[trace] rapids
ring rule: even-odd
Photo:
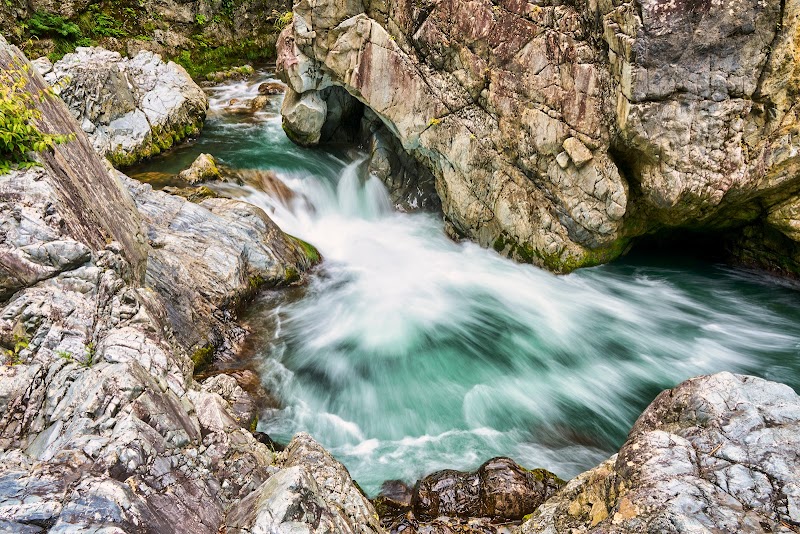
[[[725,370],[748,373],[800,387],[800,292],[796,286],[767,276],[695,260],[639,255],[609,265],[560,276],[510,261],[470,243],[454,243],[443,234],[440,215],[395,212],[381,182],[365,173],[362,155],[343,146],[309,151],[290,144],[281,130],[277,96],[266,110],[253,115],[231,112],[225,103],[254,96],[260,80],[223,85],[212,90],[212,113],[200,140],[138,171],[153,180],[151,169],[170,174],[188,165],[199,152],[209,152],[228,165],[261,178],[245,186],[221,185],[216,188],[260,206],[287,232],[315,244],[325,260],[306,289],[265,294],[246,317],[254,333],[249,343],[267,389],[279,402],[263,414],[258,428],[281,442],[299,431],[308,431],[342,461],[369,494],[375,494],[383,481],[396,478],[409,482],[440,468],[472,469],[495,455],[508,455],[527,467],[545,467],[566,479],[614,454],[638,415],[659,391],[695,375]],[[268,195],[262,182],[276,179],[292,191]]]

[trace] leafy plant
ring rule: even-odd
[[[55,351],[56,356],[65,360],[69,361],[73,361],[73,354],[68,351],[65,350]]]
[[[273,26],[277,31],[281,31],[288,25],[292,22],[293,18],[293,11],[288,11],[281,14],[274,12],[277,16]]]
[[[12,336],[13,348],[5,350],[6,356],[6,360],[9,365],[15,365],[21,363],[21,355],[22,351],[28,348],[30,344],[30,339],[29,339],[22,323],[17,323],[12,330]]]
[[[38,164],[32,158],[32,153],[53,149],[56,145],[65,143],[74,139],[75,134],[50,134],[42,132],[36,122],[41,119],[41,111],[36,108],[37,100],[40,102],[48,98],[56,98],[52,91],[48,90],[36,95],[27,90],[27,73],[30,67],[25,65],[0,71],[0,174],[5,174],[13,167],[29,168]]]
[[[83,361],[80,362],[82,366],[88,368],[92,366],[95,362],[96,352],[96,347],[94,342],[89,342],[85,348],[86,352]]]
[[[67,40],[76,41],[83,37],[80,29],[77,24],[68,21],[62,17],[51,13],[41,11],[37,11],[27,22],[28,29],[32,35],[39,37],[60,37]]]
[[[204,26],[208,21],[206,16],[198,13],[195,17],[195,23],[200,26]]]

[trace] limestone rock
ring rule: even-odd
[[[221,178],[220,170],[218,169],[216,161],[212,155],[203,153],[199,155],[194,161],[189,168],[179,173],[178,177],[192,185],[204,182],[213,181]]]
[[[607,533],[670,532],[791,532],[800,519],[797,503],[800,472],[796,451],[800,443],[800,397],[787,386],[752,377],[722,373],[688,380],[675,388],[661,393],[639,418],[619,454],[592,470],[576,477],[547,502],[519,529],[520,533],[600,532]]]
[[[164,63],[159,56],[144,50],[131,59],[122,58],[120,54],[96,47],[87,47],[67,55],[55,64],[46,78],[69,107],[71,112],[91,139],[97,153],[109,158],[116,166],[129,165],[167,149],[188,136],[198,133],[202,126],[208,106],[208,98],[181,66],[172,62]]]
[[[325,104],[340,88],[375,114],[405,152],[431,172],[447,223],[453,232],[521,260],[562,272],[607,261],[621,254],[633,238],[666,227],[734,229],[762,221],[764,211],[796,197],[800,173],[796,97],[798,78],[795,37],[800,21],[798,6],[773,0],[752,4],[726,0],[702,6],[653,0],[587,3],[462,1],[416,2],[384,0],[375,2],[296,2],[293,21],[278,39],[278,71],[288,86],[283,124],[290,137],[305,145],[326,141],[321,132],[335,130],[335,117],[325,113]]]

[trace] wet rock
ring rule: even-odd
[[[435,473],[418,482],[415,488],[412,504],[416,517],[423,521],[429,521],[440,516],[467,518],[487,517],[492,519],[517,520],[532,512],[564,483],[558,477],[544,470],[527,471],[508,458],[501,457],[490,460],[482,465],[476,472],[468,473],[451,470],[446,470]]]
[[[277,82],[264,82],[258,86],[258,92],[262,95],[276,95],[285,93],[286,87],[284,84]]]
[[[249,107],[251,112],[256,112],[262,110],[268,106],[270,101],[268,97],[264,95],[259,95],[250,101]]]
[[[172,147],[176,143],[200,131],[208,108],[208,98],[180,65],[172,62],[163,62],[159,56],[144,50],[132,58],[123,58],[120,54],[96,47],[80,48],[74,53],[67,55],[55,64],[46,79],[69,107],[71,112],[89,136],[96,151],[109,159],[117,166],[130,165]]]
[[[180,188],[172,186],[166,186],[160,190],[176,197],[177,196],[184,198],[190,202],[199,203],[208,198],[217,198],[221,197],[218,193],[206,186]]]
[[[321,137],[321,131],[326,119],[327,107],[326,102],[314,92],[310,92],[303,95],[299,95],[295,93],[288,93],[284,99],[281,112],[283,116],[286,133],[293,141],[302,146],[312,146],[317,144]]]
[[[800,459],[795,452],[800,444],[800,397],[787,386],[752,377],[722,373],[690,380],[660,394],[638,419],[618,455],[572,480],[535,512],[533,518],[521,526],[519,533],[584,532],[622,533],[627,532],[793,532],[800,521],[800,509],[796,506]]]
[[[221,175],[215,159],[212,155],[203,153],[199,155],[194,161],[189,168],[184,170],[179,173],[178,177],[192,185],[204,182],[212,181],[220,179]]]

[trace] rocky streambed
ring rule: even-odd
[[[692,375],[732,369],[793,382],[798,341],[795,288],[706,264],[692,271],[631,263],[560,278],[500,259],[493,252],[444,238],[436,212],[395,213],[393,203],[406,211],[420,205],[403,193],[405,203],[369,174],[362,155],[347,148],[310,152],[293,148],[281,136],[275,100],[244,120],[222,117],[214,124],[215,101],[234,98],[223,88],[211,93],[212,122],[197,144],[184,149],[186,163],[211,146],[239,181],[208,186],[212,194],[191,202],[134,181],[104,165],[63,104],[48,102],[43,123],[60,131],[74,131],[78,139],[42,156],[42,168],[0,176],[2,219],[0,339],[9,352],[0,377],[0,530],[11,532],[487,532],[796,532],[800,523],[797,449],[800,400],[787,385],[725,372],[690,380],[662,393],[635,419],[657,392]],[[192,369],[211,351],[228,358],[240,352],[245,325],[254,332],[247,343],[276,405],[264,412],[235,375],[220,374],[197,382]],[[350,473],[374,496],[383,480],[399,477],[410,483],[443,466],[465,470],[438,472],[410,488],[394,482],[373,505]],[[311,283],[293,294],[265,293],[241,323],[242,304],[267,287],[299,282]],[[307,429],[333,451],[333,456],[307,434],[299,434],[278,454],[251,425],[260,416],[259,429],[281,439]],[[500,454],[508,454],[528,467],[546,467],[571,480],[565,483],[545,470],[525,470]],[[315,243],[324,258],[323,266],[306,275],[319,256],[293,235]],[[20,56],[3,44],[3,62]],[[708,288],[722,274],[731,282]],[[691,275],[696,286],[677,284]]]

